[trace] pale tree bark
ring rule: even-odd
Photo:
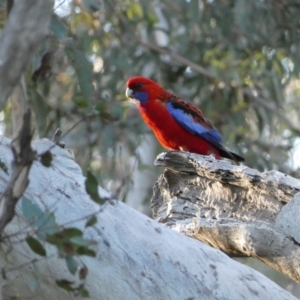
[[[11,94],[10,98],[12,106],[12,134],[13,138],[17,137],[21,129],[22,125],[23,117],[25,114],[28,108],[28,102],[26,89],[25,78],[23,74],[20,79],[20,81]],[[14,4],[14,0],[8,0],[6,1],[7,19],[9,15],[9,14],[12,9]]]
[[[86,285],[89,291],[91,299],[152,299],[238,299],[296,299],[258,272],[234,261],[220,251],[163,226],[121,202],[111,199],[108,193],[99,188],[100,196],[109,200],[102,207],[92,201],[85,191],[85,180],[80,169],[69,152],[44,139],[35,141],[32,147],[39,155],[50,148],[53,158],[51,166],[46,168],[38,160],[33,163],[29,177],[30,183],[24,195],[28,199],[43,210],[47,209],[53,211],[58,224],[65,227],[72,226],[84,230],[86,219],[95,214],[98,220],[94,228],[85,229],[85,236],[97,242],[94,248],[97,254],[96,258],[81,257],[82,261],[89,269]],[[27,222],[23,215],[22,200],[17,206],[16,215],[6,228],[2,243],[4,251],[0,257],[2,272],[7,278],[2,280],[4,299],[18,295],[18,299],[73,299],[74,296],[55,286],[55,279],[66,278],[75,282],[77,277],[69,274],[63,259],[59,258],[53,246],[47,246],[47,258],[35,256],[24,241],[24,237],[36,232],[31,223]],[[10,140],[1,136],[0,143],[0,159],[8,168],[8,173],[11,172],[10,164],[13,159]],[[3,192],[9,181],[9,175],[0,168],[0,192]],[[185,171],[191,171],[189,167]]]
[[[19,82],[22,75],[29,65],[30,62],[41,43],[47,36],[53,5],[53,1],[49,0],[16,0],[9,14],[8,20],[1,34],[0,41],[0,112],[3,109],[9,96],[10,96],[13,90]]]
[[[152,201],[152,206],[156,220],[168,227],[204,242],[232,256],[247,256],[256,258],[296,281],[300,284],[300,271],[299,267],[300,259],[300,224],[299,220],[300,208],[300,181],[296,179],[276,171],[271,171],[262,173],[244,166],[237,166],[226,160],[218,161],[211,157],[205,157],[184,152],[170,152],[157,157],[156,165],[166,167],[165,171],[156,184]]]
[[[11,146],[12,151],[13,155],[13,160],[11,163],[11,169],[9,182],[3,192],[1,192],[0,203],[0,235],[1,235],[6,225],[11,221],[14,216],[15,211],[15,207],[18,201],[25,191],[29,183],[29,179],[28,178],[31,166],[35,158],[35,152],[31,149],[31,145],[32,133],[30,125],[31,119],[31,114],[29,110],[24,116],[21,128],[19,133],[17,137],[12,141]],[[1,159],[1,165],[4,172],[7,172],[7,168],[4,162]]]

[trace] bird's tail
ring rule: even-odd
[[[245,159],[237,154],[230,151],[225,148],[226,149],[219,149],[220,156],[226,158],[233,160],[237,163],[238,166],[240,162],[244,162],[245,160]]]

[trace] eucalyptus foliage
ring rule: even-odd
[[[298,77],[300,65],[299,36],[300,1],[274,0],[249,1],[245,0],[200,1],[188,0],[136,1],[122,0],[101,1],[97,0],[79,1],[57,2],[50,29],[51,34],[42,47],[26,77],[31,105],[35,112],[39,135],[50,137],[58,126],[64,131],[67,146],[75,151],[76,157],[83,168],[90,167],[104,184],[113,179],[128,183],[133,168],[127,157],[138,157],[136,150],[144,134],[149,133],[135,108],[128,106],[124,94],[127,79],[135,75],[143,75],[158,81],[163,86],[198,106],[219,130],[228,146],[246,158],[246,164],[257,169],[276,169],[287,172],[295,171],[299,166],[291,161],[294,146],[300,133],[299,104],[299,82]],[[157,154],[164,149],[157,145]],[[5,111],[9,117],[9,108]]]

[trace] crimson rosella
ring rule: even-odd
[[[144,121],[153,131],[158,140],[163,147],[169,150],[182,150],[205,155],[213,155],[217,160],[222,157],[234,160],[237,163],[245,160],[244,158],[228,150],[222,142],[222,138],[220,134],[204,116],[202,112],[198,108],[191,104],[182,100],[177,96],[166,91],[154,81],[144,77],[137,76],[129,79],[127,83],[126,96],[135,101]]]

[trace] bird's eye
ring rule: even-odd
[[[137,88],[139,88],[139,89],[143,87],[143,85],[144,84],[141,83],[137,84]]]

